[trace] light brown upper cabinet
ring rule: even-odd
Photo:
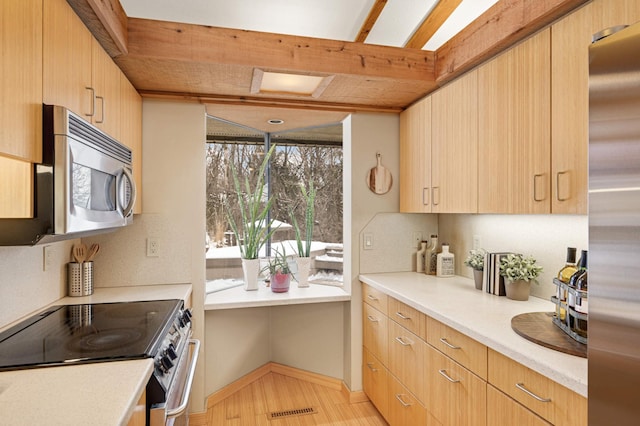
[[[432,94],[431,115],[431,211],[435,213],[477,213],[478,187],[477,181],[478,171],[478,73],[474,70],[461,77]]]
[[[400,211],[406,213],[418,213],[431,212],[431,131],[430,127],[432,110],[431,105],[431,97],[426,97],[408,108],[400,114]]]
[[[121,71],[102,47],[96,39],[92,37],[92,87],[95,91],[94,101],[95,103],[93,116],[91,118],[94,125],[117,140],[121,138],[120,120],[121,94]]]
[[[479,213],[550,213],[550,84],[550,29],[547,28],[478,68],[479,151],[478,208]]]
[[[133,160],[133,174],[137,189],[137,197],[134,208],[134,214],[142,213],[142,109],[142,100],[140,95],[128,80],[125,75],[121,73],[121,80],[120,84],[121,94],[120,93],[121,107],[119,112],[120,132],[120,141],[132,150]]]
[[[552,26],[552,67],[553,73],[552,86],[552,182],[552,213],[587,214],[588,166],[588,50],[593,34],[603,29],[616,25],[633,23],[640,20],[640,3],[635,0],[596,0],[566,17]]]

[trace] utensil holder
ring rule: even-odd
[[[70,262],[67,267],[68,275],[68,295],[73,297],[86,296],[93,294],[93,262],[86,262],[80,263],[74,262]]]

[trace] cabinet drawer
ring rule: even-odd
[[[558,426],[568,425],[573,426],[583,426],[587,424],[587,400],[583,397],[540,374],[497,352],[489,349],[488,358],[488,381],[497,388],[525,406],[549,422]]]
[[[441,424],[447,425],[486,426],[486,382],[435,349],[427,345],[425,361],[426,367],[426,408]]]
[[[391,426],[422,425],[427,424],[427,412],[424,407],[408,389],[400,383],[397,379],[390,375],[389,386],[390,391],[388,395],[389,403],[389,414],[388,421]]]
[[[487,347],[471,338],[432,318],[427,317],[426,322],[426,334],[428,343],[445,354],[483,379],[487,380]]]
[[[550,426],[550,424],[511,398],[495,388],[491,385],[487,385],[487,424],[493,426],[510,426],[514,425],[523,426]]]
[[[389,363],[387,364],[389,371],[399,379],[421,402],[425,402],[424,365],[424,359],[426,347],[426,343],[416,335],[408,330],[392,321],[389,321]]]
[[[388,382],[389,378],[389,374],[387,370],[381,362],[365,348],[363,350],[363,390],[373,404],[384,418],[388,420],[388,404],[389,386]]]
[[[425,324],[426,316],[421,312],[393,298],[389,297],[388,300],[388,317],[423,339],[425,339]]]
[[[362,283],[362,297],[364,302],[374,307],[380,311],[386,314],[387,310],[387,306],[388,296],[382,292],[366,284]]]
[[[388,320],[386,315],[365,303],[363,306],[363,345],[384,364],[388,366]]]

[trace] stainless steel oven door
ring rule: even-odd
[[[188,425],[188,407],[190,394],[198,358],[200,346],[200,341],[196,339],[189,339],[187,345],[185,345],[182,354],[178,357],[179,361],[175,371],[175,376],[172,381],[171,386],[167,394],[167,400],[165,403],[156,405],[150,408],[149,419],[150,426],[169,426]]]

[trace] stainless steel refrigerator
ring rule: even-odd
[[[625,27],[612,29],[609,35],[593,43],[589,51],[590,68],[589,91],[589,259],[588,380],[589,425],[640,425],[640,24]]]

